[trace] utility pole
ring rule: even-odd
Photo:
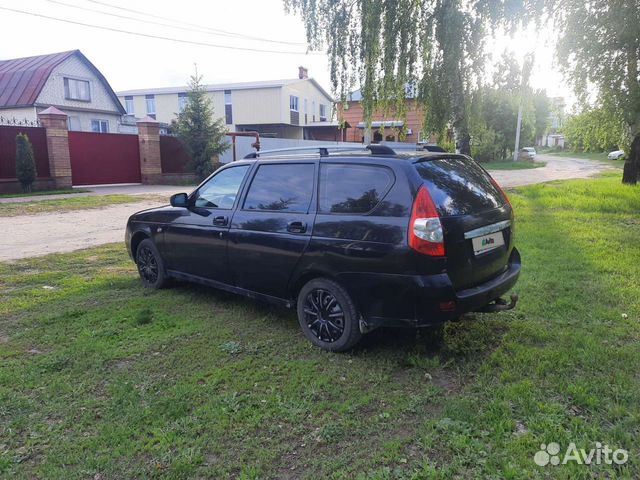
[[[513,161],[516,162],[518,161],[518,154],[519,150],[520,136],[522,116],[522,96],[521,96],[519,104],[517,120],[517,125],[515,141],[515,146],[513,158]]]
[[[529,76],[533,65],[534,57],[532,53],[530,53],[525,55],[523,62],[521,81],[520,95],[518,111],[516,132],[515,145],[513,156],[513,160],[514,162],[518,161],[518,156],[520,139],[523,105],[523,99],[526,87],[528,83]]]

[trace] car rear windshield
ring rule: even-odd
[[[488,174],[475,161],[462,157],[449,157],[422,161],[415,164],[415,168],[422,178],[430,193],[440,216],[464,215],[477,213],[495,208],[503,205],[505,201],[502,195],[493,184]]]

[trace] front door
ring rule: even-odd
[[[207,279],[229,284],[229,277],[227,253],[227,236],[233,211],[244,179],[252,165],[240,165],[223,169],[212,177],[190,196],[189,201],[190,205],[181,216],[168,225],[165,234],[165,242],[168,252],[167,265],[168,269]]]
[[[243,204],[239,205],[234,215],[229,233],[229,263],[234,285],[253,291],[272,296],[283,298],[287,296],[287,286],[292,272],[310,242],[315,212],[315,202],[316,166],[315,162],[290,162],[276,163],[271,161],[259,165],[249,187]]]

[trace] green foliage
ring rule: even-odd
[[[498,66],[491,85],[483,86],[474,91],[471,96],[470,111],[470,129],[472,137],[472,157],[481,162],[490,162],[511,159],[515,143],[519,103],[522,103],[523,111],[520,142],[521,146],[533,145],[536,138],[546,132],[549,110],[549,101],[544,90],[533,91],[525,84],[521,86],[522,78],[521,68],[513,56],[504,54]]]
[[[601,152],[622,149],[628,152],[630,143],[629,131],[621,115],[601,107],[586,110],[568,118],[563,127],[563,132],[572,149],[577,152]]]
[[[361,87],[365,122],[369,122],[374,111],[392,111],[402,117],[406,112],[405,98],[409,89],[411,95],[416,95],[425,110],[425,133],[439,132],[449,125],[453,128],[456,144],[467,154],[469,141],[467,106],[467,92],[482,71],[484,59],[481,54],[486,22],[494,17],[486,14],[491,2],[468,3],[463,1],[409,0],[388,1],[380,0],[284,0],[286,9],[302,14],[310,47],[316,49],[326,45],[329,57],[332,86],[337,97],[344,101],[357,83]]]
[[[35,160],[31,142],[26,134],[19,133],[16,137],[16,176],[22,187],[25,192],[31,192],[31,187],[37,176]]]
[[[194,174],[202,181],[214,171],[212,157],[221,154],[229,148],[229,144],[225,142],[225,135],[227,131],[223,118],[214,119],[214,108],[205,88],[201,83],[202,77],[196,73],[191,76],[189,84],[188,102],[183,111],[178,114],[177,120],[173,126],[177,134],[189,151],[192,158],[191,168]]]

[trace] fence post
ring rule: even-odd
[[[50,175],[54,182],[55,188],[68,188],[72,186],[72,172],[68,138],[67,115],[60,110],[54,107],[49,107],[38,114],[38,118],[41,124],[46,130],[46,135]]]
[[[162,183],[162,172],[160,146],[159,122],[147,116],[143,119],[136,122],[138,129],[138,138],[140,154],[140,165],[142,184],[157,184]]]

